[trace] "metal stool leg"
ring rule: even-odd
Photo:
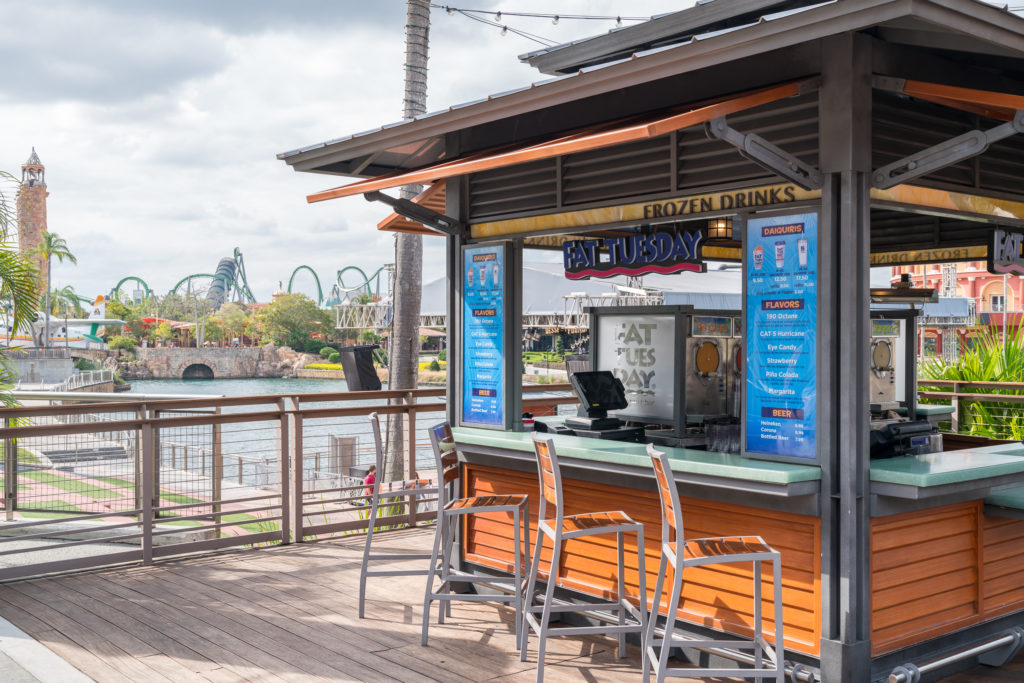
[[[537,682],[542,683],[547,635],[548,635],[550,615],[554,599],[554,590],[558,580],[562,541],[560,534],[556,533],[547,583],[540,627],[538,650],[537,677]]]
[[[431,559],[425,592],[421,636],[421,646],[426,646],[428,642],[429,614],[432,600],[431,596],[437,567],[438,557],[444,524],[442,513],[435,531]]]
[[[763,654],[763,649],[761,644],[763,640],[762,608],[761,593],[762,589],[761,582],[761,561],[753,561],[753,576],[754,624],[755,628],[754,639],[754,645],[755,669],[761,669],[763,664],[762,660]]]
[[[665,680],[665,672],[672,647],[678,604],[681,595],[682,577],[677,575],[682,573],[682,567],[673,562],[673,574],[672,589],[668,605],[668,612],[665,625],[665,632],[659,657],[656,681],[660,683]]]
[[[521,661],[525,661],[527,653],[529,635],[532,629],[529,624],[529,619],[532,618],[532,611],[534,604],[536,585],[536,578],[538,574],[544,535],[538,527],[536,544],[535,545],[525,598],[524,615],[524,627],[521,640],[520,651],[520,655]]]
[[[625,606],[626,602],[624,572],[624,532],[619,532],[616,534],[617,540],[617,599],[619,604],[618,615],[618,626],[625,626],[626,622],[626,613]],[[625,632],[620,632],[617,634],[618,646],[618,656],[620,659],[626,656]]]
[[[660,611],[660,604],[668,562],[668,557],[663,547],[659,563],[659,567],[646,629],[643,636],[643,658],[642,662],[644,666],[643,680],[648,682],[651,666],[658,666],[654,654],[655,642],[654,638],[658,615]]]
[[[370,499],[371,504],[362,562],[361,569],[359,591],[359,604],[358,615],[360,619],[364,618],[365,606],[365,594],[369,557],[371,548],[371,544],[376,518],[378,500],[376,494],[371,494]]]
[[[785,654],[782,607],[781,555],[777,555],[772,559],[773,572],[775,639],[776,677],[777,683],[785,683]]]

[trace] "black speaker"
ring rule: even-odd
[[[376,344],[341,347],[340,352],[340,358],[349,391],[375,391],[382,389],[382,384],[373,366],[372,351],[380,347]]]

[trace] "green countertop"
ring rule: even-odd
[[[783,485],[807,481],[819,481],[821,476],[820,467],[749,459],[737,455],[688,449],[658,446],[668,453],[674,471],[678,472]],[[558,456],[562,458],[571,458],[638,467],[651,471],[651,462],[646,453],[644,444],[620,442],[571,436],[551,434]],[[456,443],[513,450],[530,453],[534,452],[532,432],[508,432],[469,428],[457,428],[453,430]]]
[[[958,483],[1011,474],[1024,473],[1024,445],[1000,444],[991,446],[914,456],[907,456],[871,461],[871,481],[920,487],[927,487]]]

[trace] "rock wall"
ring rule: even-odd
[[[129,381],[139,379],[181,379],[189,368],[191,373],[212,374],[212,378],[265,378],[294,377],[299,369],[321,359],[315,354],[298,353],[287,347],[279,347],[269,344],[263,347],[249,348],[137,348],[132,351],[110,351],[103,367],[115,369],[122,378]]]

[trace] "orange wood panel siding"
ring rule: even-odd
[[[983,607],[986,618],[1024,608],[1024,521],[988,516],[984,516],[983,545],[982,585]]]
[[[872,654],[879,655],[1024,608],[1024,521],[984,515],[983,501],[978,500],[909,513],[873,519],[871,534]]]
[[[741,535],[759,535],[782,553],[784,618],[786,647],[809,654],[818,654],[820,635],[820,519],[813,517],[682,497],[687,538]],[[752,565],[688,568],[679,613],[681,619],[743,635],[752,634]],[[647,588],[652,594],[658,566],[661,527],[660,508],[657,493],[563,478],[567,514],[620,509],[645,525]],[[593,595],[610,596],[614,590],[615,564],[615,536],[570,540],[565,544],[562,585]],[[511,570],[511,515],[490,515],[468,523],[462,552],[469,561],[507,571]],[[537,474],[472,464],[465,466],[465,495],[526,493],[530,496],[532,539],[535,535],[539,502]],[[634,538],[627,536],[627,589],[636,597],[638,586]],[[764,633],[774,635],[769,601],[764,601]],[[762,596],[772,596],[770,568],[762,571]],[[551,549],[548,543],[541,552],[543,573],[548,571]]]

